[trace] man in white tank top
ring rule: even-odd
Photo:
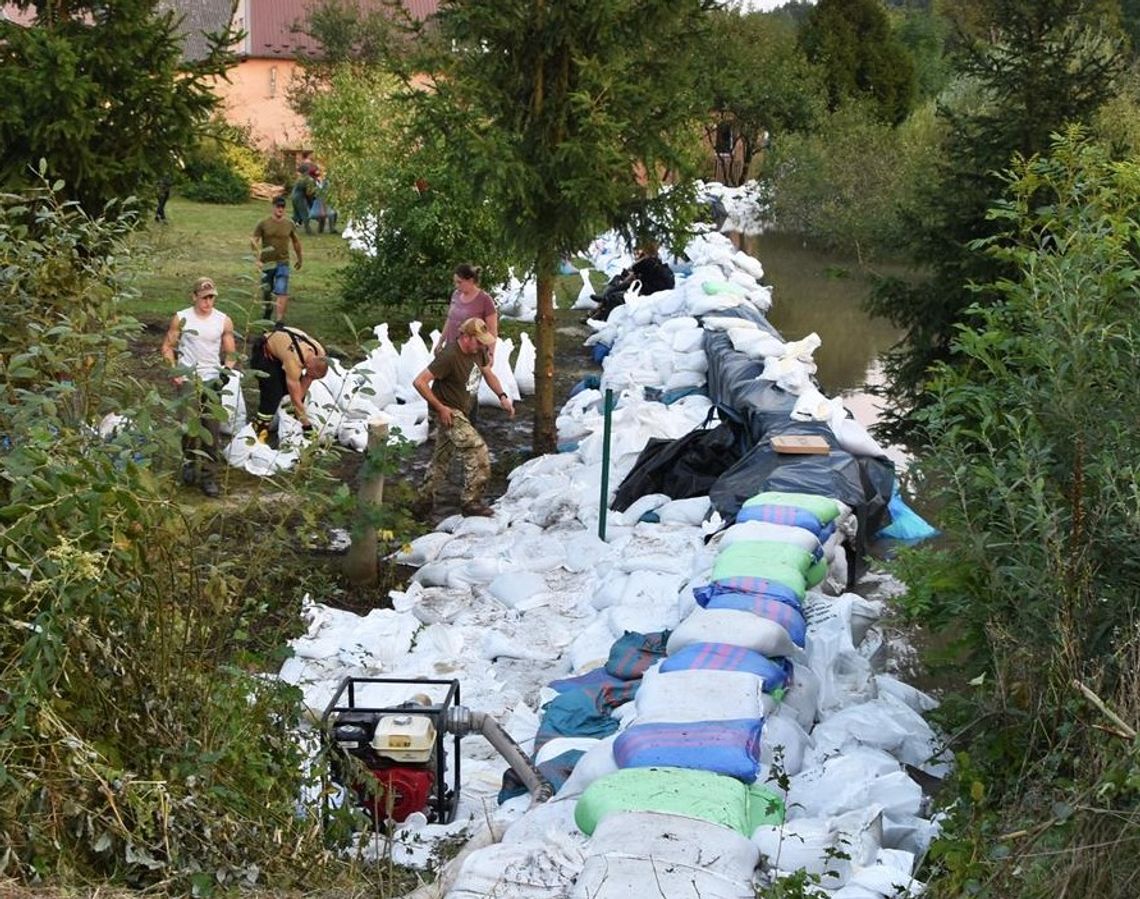
[[[185,485],[198,484],[205,495],[215,498],[219,493],[215,471],[220,438],[220,423],[214,410],[219,406],[222,387],[237,359],[233,325],[230,317],[214,308],[218,292],[211,278],[197,278],[191,290],[193,305],[176,313],[172,319],[162,345],[162,355],[176,371],[172,379],[173,384],[187,395],[188,403],[198,418],[202,429],[209,435],[208,445],[202,446],[202,439],[184,434],[182,441],[183,455],[182,480]]]

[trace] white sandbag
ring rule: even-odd
[[[703,349],[704,341],[704,331],[698,327],[694,327],[671,332],[671,340],[673,351],[679,353],[688,353]],[[670,319],[667,321],[674,321],[677,319]]]
[[[815,371],[815,364],[807,364],[789,355],[778,357],[767,357],[763,371],[760,377],[764,380],[773,381],[786,392],[797,395],[812,385],[811,377]]]
[[[818,713],[820,682],[818,675],[806,664],[793,659],[793,675],[792,680],[784,696],[780,714],[789,713],[805,731],[811,731]]]
[[[557,737],[546,741],[534,756],[534,764],[542,764],[549,761],[566,752],[577,751],[588,752],[600,743],[599,738],[581,737]]]
[[[658,508],[656,512],[661,524],[677,524],[695,526],[699,525],[711,508],[711,504],[707,496],[700,496],[685,499],[673,500]]]
[[[748,648],[770,657],[798,655],[798,649],[784,628],[778,624],[744,611],[698,608],[669,635],[667,653],[671,655],[688,645],[700,642],[724,643]]]
[[[882,827],[879,810],[872,808],[832,817],[798,817],[780,826],[762,825],[753,832],[752,840],[768,865],[784,872],[804,871],[820,878],[820,887],[835,889],[849,882],[857,866],[873,862],[880,848]]]
[[[922,788],[900,768],[898,761],[885,752],[865,747],[855,747],[844,754],[830,758],[820,766],[807,768],[791,778],[788,793],[788,806],[794,816],[835,815],[875,806],[881,807],[888,817],[917,815],[922,803]]]
[[[584,756],[579,759],[573,770],[556,795],[559,798],[579,796],[592,782],[619,770],[613,755],[613,743],[618,735],[614,734],[599,741],[587,750]]]
[[[761,738],[760,762],[771,767],[780,767],[784,773],[791,776],[801,772],[806,751],[815,744],[812,738],[800,725],[792,715],[783,713],[778,709],[766,717]]]
[[[579,674],[604,665],[609,656],[610,649],[616,637],[610,629],[604,618],[598,616],[576,635],[568,650],[573,673]]]
[[[926,693],[887,674],[876,674],[876,684],[879,695],[889,695],[898,700],[916,712],[920,713],[935,710],[939,705],[938,700]]]
[[[512,402],[516,402],[522,398],[512,371],[510,361],[510,355],[513,349],[513,341],[499,337],[496,342],[495,354],[492,363],[492,371],[501,383],[502,391],[508,394]],[[478,390],[478,403],[482,406],[500,406],[500,399],[485,380],[481,378]]]
[[[490,896],[535,897],[552,895],[552,891],[562,892],[573,879],[580,860],[567,858],[560,846],[549,844],[497,843],[478,850],[466,858],[455,881],[447,895],[452,899],[473,899]]]
[[[735,350],[744,354],[752,359],[759,360],[769,357],[781,357],[784,352],[784,344],[776,337],[765,331],[756,328],[734,326],[727,330],[730,342]]]
[[[453,535],[440,532],[429,532],[411,541],[407,546],[396,553],[395,560],[401,564],[418,567],[436,559],[443,547],[453,539]]]
[[[519,336],[519,349],[514,366],[513,373],[520,395],[525,396],[533,395],[535,391],[535,376],[534,372],[536,357],[535,348],[528,333],[524,330]]]
[[[730,828],[702,819],[651,811],[612,812],[599,822],[585,851],[586,858],[602,855],[626,855],[632,857],[650,857],[664,861],[698,867],[726,876],[749,879],[759,859],[759,851],[753,842]]]
[[[860,456],[880,457],[885,456],[886,452],[880,444],[868,433],[867,429],[852,418],[836,416],[830,420],[830,425],[840,447],[850,454]]]
[[[592,859],[608,860],[619,859],[651,865],[648,876],[653,879],[657,870],[695,872],[700,871],[718,878],[711,888],[730,890],[729,895],[738,895],[739,887],[750,884],[754,870],[759,860],[759,850],[753,842],[730,828],[700,819],[649,811],[611,813],[600,821],[585,849],[585,867],[589,867]],[[697,886],[693,883],[681,893],[667,892],[662,885],[662,896],[709,895],[702,890],[696,893],[689,892]],[[617,884],[603,883],[603,890],[613,889]],[[641,888],[624,895],[637,895],[645,889]],[[604,892],[599,895],[622,895],[616,892]],[[710,895],[724,895],[716,891]]]
[[[732,256],[732,261],[735,266],[754,278],[757,281],[762,281],[764,277],[764,270],[762,264],[757,260],[743,251],[737,251]]]
[[[540,574],[528,571],[506,571],[496,576],[488,585],[488,592],[508,608],[524,611],[549,601],[549,596],[545,580]]]
[[[241,430],[247,419],[247,409],[241,388],[242,374],[232,371],[230,376],[223,384],[220,397],[222,406],[225,411],[226,417],[219,425],[222,434],[232,435]]]
[[[890,865],[880,863],[855,867],[847,885],[848,888],[873,891],[875,895],[892,897],[892,899],[903,899],[903,897],[921,895],[925,888],[924,884],[914,878],[909,870],[901,870]]]
[[[812,332],[800,340],[788,342],[786,346],[786,354],[804,363],[811,363],[814,352],[821,346],[821,340],[816,332]]]
[[[590,267],[579,269],[579,274],[583,282],[576,299],[574,303],[570,308],[573,310],[592,310],[597,308],[599,304],[593,297],[595,291],[590,278]]]
[[[422,321],[411,321],[409,325],[410,336],[399,350],[398,383],[409,385],[429,364],[432,358],[431,351],[421,335]]]
[[[699,349],[688,353],[674,353],[671,357],[674,371],[690,371],[704,374],[708,369],[708,358],[703,350]]]
[[[717,670],[688,670],[663,673],[654,667],[645,672],[634,699],[638,723],[681,723],[762,718],[765,713],[763,678],[749,672]]]
[[[741,880],[717,874],[703,868],[664,862],[651,858],[637,858],[598,855],[586,861],[570,895],[574,899],[626,899],[644,892],[651,885],[655,895],[668,897],[698,896],[702,899],[754,899],[755,893],[750,876]]]
[[[894,697],[885,695],[869,701],[840,710],[820,722],[812,732],[816,743],[814,752],[820,759],[859,747],[872,747],[888,753],[902,762],[921,768],[927,765],[936,750],[936,737],[930,725],[916,712]]]

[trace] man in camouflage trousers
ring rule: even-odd
[[[487,349],[496,342],[481,318],[469,318],[461,324],[457,341],[447,345],[413,381],[413,386],[427,402],[436,426],[434,450],[428,471],[420,489],[415,511],[426,515],[433,505],[437,488],[446,477],[451,459],[458,453],[462,463],[464,483],[461,495],[461,510],[465,516],[491,516],[493,511],[481,501],[483,489],[490,476],[490,459],[486,445],[467,417],[473,401],[473,388],[478,386],[480,375],[498,396],[501,408],[513,417],[513,403],[492,369]]]

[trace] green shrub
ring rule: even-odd
[[[321,814],[297,814],[302,787],[323,771],[319,763],[308,774],[297,730],[300,707],[296,690],[258,673],[257,661],[280,661],[283,638],[298,623],[297,575],[283,564],[283,524],[252,505],[222,512],[176,500],[172,477],[179,440],[174,403],[126,377],[124,363],[141,326],[120,313],[130,217],[111,222],[94,219],[43,191],[0,198],[0,429],[0,606],[5,620],[0,639],[0,878],[57,883],[103,881],[205,894],[219,886],[264,882],[286,888],[332,862]],[[311,522],[346,495],[320,480],[320,468],[303,464],[291,485],[306,494],[298,515]],[[113,410],[127,419],[114,435],[102,440],[92,426]]]
[[[215,164],[187,169],[186,178],[181,182],[180,193],[188,199],[202,202],[222,204],[241,204],[250,198],[250,183],[234,170]]]
[[[249,129],[232,125],[219,118],[214,118],[187,155],[179,191],[189,199],[207,203],[237,204],[248,200],[251,183],[265,179],[266,161],[252,144]]]
[[[780,229],[801,234],[823,246],[877,258],[897,253],[903,244],[905,221],[902,213],[911,203],[921,180],[928,176],[939,143],[930,110],[919,110],[898,128],[878,121],[867,106],[851,102],[830,115],[820,128],[810,133],[788,134],[775,141],[765,171],[772,187],[774,224]]]
[[[966,733],[945,838],[931,851],[934,896],[981,895],[1012,899],[1056,895],[1122,897],[1135,895],[1134,842],[1140,818],[1140,745],[1134,728],[1140,709],[1140,631],[1136,500],[1139,400],[1134,363],[1140,351],[1140,270],[1133,213],[1140,200],[1140,165],[1111,161],[1106,151],[1075,129],[1055,139],[1050,155],[1019,161],[1007,178],[1007,197],[990,210],[1000,234],[975,249],[996,254],[1015,276],[989,286],[1001,301],[971,310],[979,326],[958,329],[955,366],[938,365],[933,381],[933,403],[921,415],[933,445],[919,466],[940,501],[945,550],[913,553],[904,564],[913,589],[907,603],[923,620],[953,631],[964,640],[959,677],[971,680],[942,710],[949,731]]]

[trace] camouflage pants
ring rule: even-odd
[[[440,484],[446,480],[452,458],[458,453],[462,465],[463,485],[460,502],[465,505],[479,503],[482,498],[483,489],[490,476],[490,458],[486,444],[465,415],[453,409],[451,428],[443,428],[433,414],[432,418],[436,425],[435,442],[431,461],[420,491],[422,498],[433,498]]]

